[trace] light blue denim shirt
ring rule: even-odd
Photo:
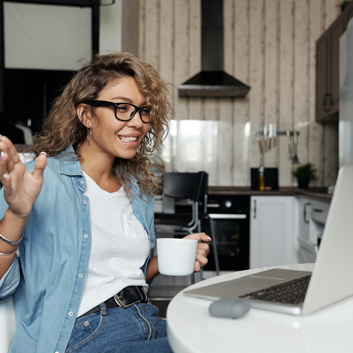
[[[86,183],[80,164],[77,159],[61,155],[60,157],[49,157],[44,174],[44,183],[40,194],[34,204],[24,232],[24,237],[20,245],[20,255],[0,281],[0,302],[6,300],[13,294],[16,317],[17,330],[9,352],[14,353],[64,353],[77,315],[84,286],[91,246],[91,234],[89,200],[84,194]],[[149,235],[151,250],[155,244],[155,239],[153,222],[154,216],[154,198],[141,197],[135,178],[131,178],[132,204],[135,215]],[[0,199],[0,219],[2,218],[8,206],[1,190]],[[27,168],[32,172],[34,168],[34,161],[26,164]],[[142,269],[146,271],[148,258]],[[71,147],[68,151],[74,151]]]

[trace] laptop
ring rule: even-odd
[[[339,172],[317,258],[312,272],[282,269],[276,268],[235,279],[195,289],[185,290],[184,295],[211,300],[245,298],[249,300],[252,307],[272,311],[295,315],[306,315],[353,295],[353,282],[352,278],[353,268],[353,165],[342,166]],[[279,299],[274,297],[278,291],[285,290],[288,285],[290,289]],[[297,289],[299,282],[304,282],[304,289]],[[304,295],[300,294],[304,291]]]

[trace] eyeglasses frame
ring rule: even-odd
[[[117,120],[126,122],[132,120],[136,114],[137,113],[139,113],[140,118],[143,123],[148,124],[154,121],[154,117],[152,118],[150,117],[151,120],[147,122],[143,120],[141,112],[146,108],[150,108],[147,106],[139,107],[134,105],[134,104],[124,102],[120,102],[116,103],[102,100],[87,100],[89,101],[85,101],[82,103],[87,104],[96,107],[114,107],[114,113]],[[117,116],[117,109],[120,104],[124,104],[128,105],[133,106],[135,110],[131,115],[129,119],[125,120],[122,119]]]

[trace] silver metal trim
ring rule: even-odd
[[[245,214],[215,214],[211,213],[213,214],[209,214],[209,217],[213,219],[246,219],[247,217],[247,215]]]

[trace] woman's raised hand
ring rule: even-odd
[[[5,199],[11,211],[17,216],[25,219],[31,211],[33,203],[37,198],[41,189],[43,181],[43,174],[46,164],[46,154],[40,154],[35,163],[35,168],[31,174],[21,161],[15,148],[11,141],[6,136],[0,136],[0,180],[3,185]]]

